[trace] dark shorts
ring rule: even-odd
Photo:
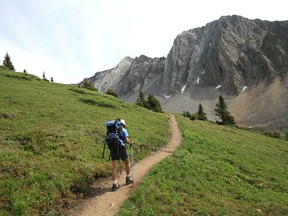
[[[120,160],[121,159],[123,161],[127,159],[128,157],[128,155],[125,147],[123,147],[119,149],[119,155],[116,154],[118,154],[117,151],[110,150],[110,155],[112,159],[112,161],[116,160]]]

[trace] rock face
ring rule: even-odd
[[[174,44],[167,58],[167,62],[165,70],[162,76],[161,89],[167,94],[177,94],[183,86],[189,87],[196,84],[201,87],[214,86],[221,86],[222,92],[228,95],[237,95],[242,91],[245,86],[251,86],[259,83],[265,79],[270,84],[276,76],[283,76],[287,74],[288,28],[288,22],[268,22],[257,20],[249,20],[245,18],[237,16],[222,17],[218,20],[210,23],[204,27],[185,31],[175,38]]]
[[[187,111],[196,112],[200,101],[210,119],[215,118],[214,111],[215,105],[220,94],[224,96],[237,123],[246,126],[265,127],[272,124],[272,126],[282,128],[288,125],[288,101],[287,97],[288,81],[288,21],[277,21],[273,22],[257,20],[251,20],[238,16],[225,16],[202,27],[186,31],[177,36],[167,58],[151,58],[144,56],[135,59],[127,57],[122,60],[115,68],[99,73],[89,79],[99,90],[104,92],[111,88],[124,100],[134,102],[140,89],[147,95],[151,93],[159,99],[164,110],[174,112],[180,112]],[[262,109],[262,113],[256,111]]]
[[[93,83],[94,87],[100,91],[105,92],[109,89],[111,89],[118,94],[120,98],[129,98],[133,93],[137,92],[144,87],[149,85],[151,89],[153,85],[155,90],[157,89],[156,82],[164,71],[166,60],[164,57],[160,58],[153,58],[153,59],[143,55],[139,57],[134,59],[129,57],[124,58],[115,68],[95,74],[96,75],[88,79],[89,81]]]

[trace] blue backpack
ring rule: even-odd
[[[123,143],[122,139],[123,139],[122,127],[120,121],[120,119],[115,119],[117,120],[113,120],[107,121],[106,126],[107,127],[106,140],[108,147],[110,150],[111,151],[117,152],[117,155],[119,155],[119,152],[120,148],[125,147],[121,144]]]

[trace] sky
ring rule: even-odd
[[[46,78],[50,80],[52,76],[55,82],[66,84],[75,84],[80,82],[85,78],[91,77],[97,72],[113,68],[124,58],[128,56],[133,58],[143,55],[150,57],[167,57],[175,39],[182,31],[204,26],[208,23],[227,15],[239,15],[251,19],[258,19],[272,21],[288,20],[287,5],[286,0],[275,0],[271,1],[249,0],[234,1],[228,0],[130,0],[0,0],[0,65],[3,64],[4,56],[8,53],[17,72],[23,72],[24,68],[29,73],[42,77],[44,72]]]

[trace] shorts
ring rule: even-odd
[[[125,147],[123,146],[122,145],[119,149],[119,155],[114,149],[110,150],[110,154],[112,161],[116,160],[120,160],[121,159],[123,161],[127,159],[128,157],[128,155]]]

